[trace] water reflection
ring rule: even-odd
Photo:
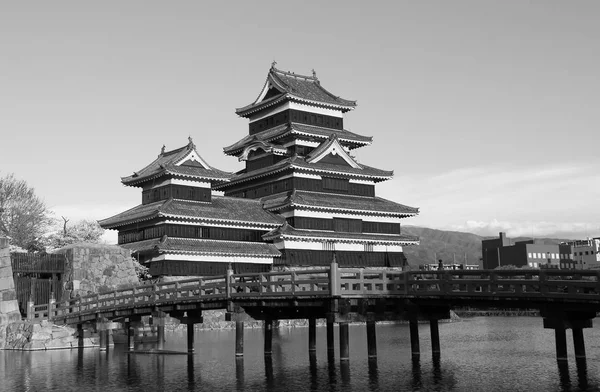
[[[442,379],[442,375],[440,359],[440,353],[434,353],[432,357],[433,373],[433,377],[434,385],[438,385],[441,383]]]
[[[196,381],[195,379],[194,356],[192,355],[188,355],[187,360],[187,367],[188,385],[188,389],[192,391],[195,390]]]
[[[236,383],[236,386],[238,391],[243,391],[244,389],[244,360],[243,356],[239,356],[235,358]]]
[[[412,355],[412,388],[413,390],[417,390],[421,389],[422,385],[421,372],[420,357]]]
[[[328,371],[329,383],[331,387],[331,390],[335,390],[333,388],[337,383],[336,365],[335,356],[333,352],[328,352]]]
[[[564,360],[557,360],[558,371],[559,375],[560,383],[561,390],[566,391],[570,391],[571,389],[571,383],[570,378],[568,361]]]
[[[309,360],[310,382],[310,387],[311,391],[317,391],[318,389],[318,378],[317,363],[317,359],[316,352],[312,351],[310,352],[309,353]]]
[[[265,355],[264,357],[265,369],[265,380],[267,388],[267,390],[273,390],[274,386],[273,364],[273,362],[272,355]]]
[[[368,375],[370,390],[376,391],[379,390],[379,373],[377,359],[376,357],[372,358],[368,358]]]
[[[576,360],[576,364],[578,380],[578,385],[579,389],[583,391],[587,391],[589,387],[588,383],[587,364],[586,358],[577,358]]]
[[[124,347],[116,346],[107,353],[96,349],[39,352],[31,353],[0,351],[0,390],[43,390],[47,391],[96,390],[116,391],[191,390],[212,392],[218,390],[264,390],[269,391],[292,390],[334,391],[441,390],[447,391],[482,390],[573,391],[598,390],[599,376],[594,370],[597,365],[596,357],[589,357],[587,362],[570,357],[568,362],[555,360],[554,336],[540,334],[539,319],[499,319],[485,322],[476,320],[440,326],[440,334],[445,346],[440,356],[421,355],[412,359],[406,326],[381,326],[378,332],[379,346],[378,357],[369,360],[365,342],[367,337],[362,326],[350,330],[353,342],[350,361],[341,361],[327,353],[325,328],[317,332],[317,352],[306,357],[306,330],[285,331],[274,343],[272,357],[264,357],[262,350],[262,331],[248,331],[245,344],[246,355],[236,360],[231,349],[235,331],[203,332],[197,341],[196,354],[192,356],[151,355],[127,353]],[[186,331],[179,336],[175,332],[167,337],[167,349],[181,351],[186,349]],[[509,342],[498,340],[487,341],[486,336],[501,334],[509,327],[517,332],[506,335]],[[592,341],[600,340],[600,330],[595,328],[585,337]],[[429,351],[429,340],[423,340],[423,352]]]
[[[341,385],[343,391],[348,390],[350,390],[350,383],[351,379],[350,368],[350,361],[346,360],[340,362]]]

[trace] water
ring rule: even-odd
[[[105,353],[95,349],[37,352],[0,351],[0,391],[11,391],[288,391],[571,391],[600,390],[600,378],[597,371],[600,364],[600,328],[585,329],[587,362],[575,361],[572,338],[568,336],[569,360],[563,367],[556,362],[553,331],[542,329],[542,318],[514,317],[478,317],[460,322],[440,324],[441,358],[432,359],[428,324],[420,325],[421,358],[415,362],[411,357],[408,325],[377,325],[378,361],[367,360],[366,329],[364,325],[350,326],[350,362],[340,363],[338,351],[333,361],[327,358],[325,328],[317,328],[317,353],[312,359],[308,353],[308,328],[274,330],[272,362],[263,358],[262,330],[245,330],[245,354],[243,360],[236,360],[234,354],[235,331],[196,331],[196,352],[193,357],[137,354],[127,355],[121,344]],[[167,333],[165,349],[186,351],[186,336],[184,332]]]

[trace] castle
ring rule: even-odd
[[[329,265],[334,257],[341,267],[405,267],[407,263],[402,246],[418,245],[418,238],[402,234],[400,219],[417,215],[418,209],[375,196],[375,184],[392,178],[393,172],[368,166],[358,162],[352,155],[353,150],[370,145],[373,139],[344,129],[344,113],[356,108],[356,102],[340,98],[326,90],[314,72],[311,77],[282,71],[272,65],[262,89],[254,102],[236,110],[236,114],[249,120],[248,134],[235,143],[224,148],[224,153],[245,162],[245,168],[233,174],[221,171],[209,165],[200,155],[191,138],[186,146],[170,151],[161,150],[159,157],[142,169],[122,179],[124,185],[142,188],[142,204],[99,222],[103,228],[119,230],[118,242],[148,266],[152,275],[179,275],[206,276],[223,274],[230,264],[236,272],[261,272],[283,267],[309,267]],[[212,190],[223,192],[224,196],[216,196]]]

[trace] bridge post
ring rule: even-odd
[[[161,311],[152,311],[152,324],[157,326],[157,350],[164,350],[165,336],[165,328],[166,318],[167,314]]]
[[[77,323],[77,330],[78,342],[78,346],[79,348],[83,348],[84,346],[84,333],[83,324],[79,323],[78,325]]]
[[[377,358],[376,330],[376,321],[372,320],[367,320],[366,324],[367,336],[368,358]]]
[[[235,353],[236,357],[239,357],[243,356],[244,331],[244,322],[239,320],[236,320],[236,338]]]
[[[312,317],[308,319],[309,325],[309,352],[315,352],[316,350],[316,319]]]
[[[349,326],[348,322],[339,322],[339,330],[340,352],[340,360],[345,361],[349,360]]]
[[[195,349],[194,350],[195,324],[193,323],[188,323],[186,324],[187,330],[187,349],[188,353],[193,353]]]
[[[100,351],[107,351],[110,345],[110,330],[114,324],[107,319],[103,317],[98,317],[96,321],[96,328],[98,332],[99,336],[99,341]]]
[[[271,356],[272,354],[272,346],[273,324],[273,320],[271,319],[266,319],[264,322],[264,355],[267,356]]]
[[[417,319],[416,317],[409,319],[409,324],[411,344],[411,351],[413,356],[419,356],[420,354],[419,334],[418,329],[418,324]]]
[[[435,357],[435,355],[439,355],[441,351],[440,348],[439,327],[437,319],[430,319],[430,331],[431,335],[432,353]]]
[[[585,345],[583,333],[583,329],[574,327],[572,329],[574,348],[576,358],[586,358]]]
[[[327,340],[327,349],[328,355],[333,356],[335,352],[335,348],[334,329],[334,323],[328,319],[326,324]]]
[[[124,323],[124,327],[126,339],[125,346],[126,346],[126,350],[130,351],[134,348],[132,342],[133,344],[134,339],[133,338],[133,334],[132,330],[133,330],[131,323],[127,318]]]

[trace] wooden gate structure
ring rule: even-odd
[[[26,316],[27,310],[27,303],[31,297],[35,305],[48,304],[52,295],[57,301],[61,301],[63,277],[65,270],[66,258],[64,255],[54,254],[46,254],[42,255],[27,253],[16,253],[11,253],[11,262],[18,303],[22,315]]]

